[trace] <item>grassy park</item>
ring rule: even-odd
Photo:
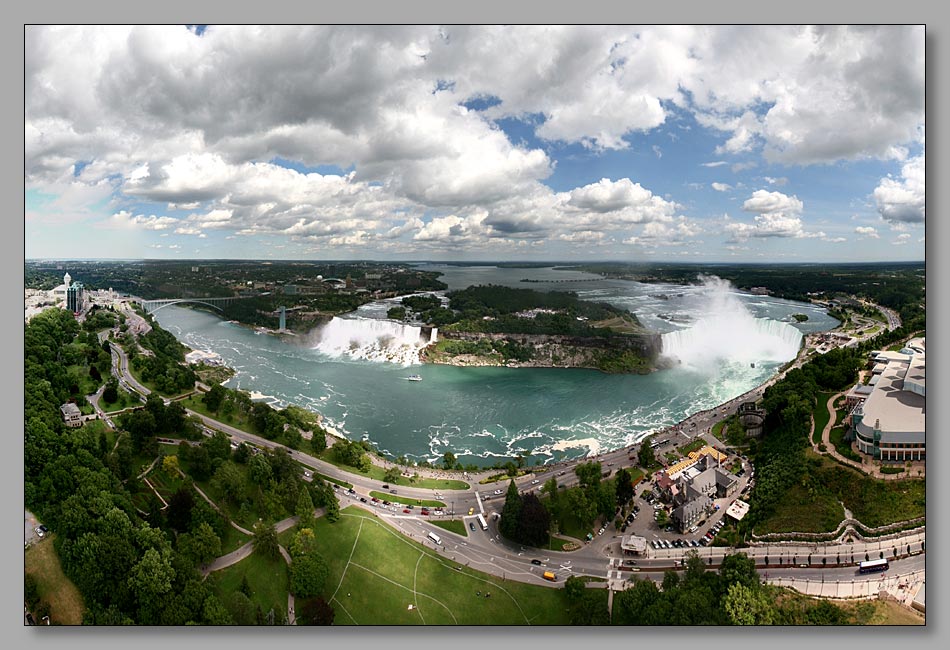
[[[336,612],[334,624],[385,625],[550,625],[567,624],[564,590],[507,580],[477,572],[477,564],[467,567],[394,531],[374,517],[357,508],[346,508],[340,521],[332,525],[322,518],[314,525],[320,551],[330,566],[326,597]]]
[[[76,587],[64,574],[52,541],[56,535],[52,534],[44,539],[36,542],[26,551],[24,561],[25,574],[32,575],[36,581],[37,591],[40,601],[48,604],[51,625],[80,625],[85,607],[81,595]]]
[[[287,566],[282,558],[270,559],[263,557],[258,553],[254,553],[235,565],[210,574],[208,579],[214,592],[226,607],[233,607],[231,600],[234,593],[239,592],[245,579],[249,588],[248,600],[264,614],[273,609],[275,613],[275,622],[281,622],[286,620],[289,585],[289,575]]]
[[[830,416],[827,406],[827,402],[834,393],[830,392],[818,392],[817,399],[813,412],[813,416],[815,425],[812,440],[815,445],[821,442],[822,433],[829,420]]]

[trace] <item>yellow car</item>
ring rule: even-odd
[[[472,515],[474,513],[474,509],[475,508],[471,507],[468,512],[468,515]]]

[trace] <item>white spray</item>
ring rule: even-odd
[[[356,359],[396,363],[408,366],[419,363],[419,351],[430,342],[430,337],[423,336],[421,327],[402,324],[387,320],[360,318],[334,318],[319,331],[319,341],[315,348],[326,355],[336,358],[346,356]],[[435,339],[434,331],[431,340]]]
[[[798,329],[784,322],[755,317],[734,293],[730,283],[714,276],[701,276],[708,302],[704,310],[705,315],[689,328],[668,333],[662,336],[662,354],[688,367],[713,374],[725,363],[741,363],[747,367],[756,362],[782,362],[794,359],[799,349],[803,334]]]

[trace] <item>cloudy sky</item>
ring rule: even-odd
[[[25,250],[27,258],[210,258],[517,260],[868,261],[924,259],[924,28],[900,26],[862,27],[407,26],[321,27],[27,26],[25,37]]]

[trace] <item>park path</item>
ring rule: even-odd
[[[211,573],[231,566],[247,558],[254,551],[253,540],[246,543],[234,551],[219,557],[201,568],[201,573],[205,577]],[[295,600],[294,595],[288,590],[287,611],[287,620],[289,625],[296,625]],[[299,516],[293,516],[275,523],[275,530],[278,534],[287,530],[299,522]],[[291,564],[292,559],[288,552],[282,545],[278,545],[279,551],[288,568]],[[317,518],[326,514],[325,508],[315,509],[313,517]],[[209,501],[213,507],[217,507],[214,503]],[[246,530],[235,525],[240,530]],[[253,534],[247,530],[247,534]]]
[[[830,432],[836,423],[837,413],[834,407],[834,402],[846,392],[839,392],[829,398],[826,405],[830,417],[822,432],[820,444],[825,444],[825,452],[820,451],[818,443],[812,443],[813,450],[817,453],[834,457],[839,462],[854,468],[877,479],[886,480],[899,480],[911,477],[914,471],[924,467],[923,463],[914,462],[909,470],[898,474],[888,474],[880,471],[880,465],[862,454],[862,462],[858,462],[841,455],[830,441]],[[809,440],[813,440],[815,423],[812,417],[809,435]]]

